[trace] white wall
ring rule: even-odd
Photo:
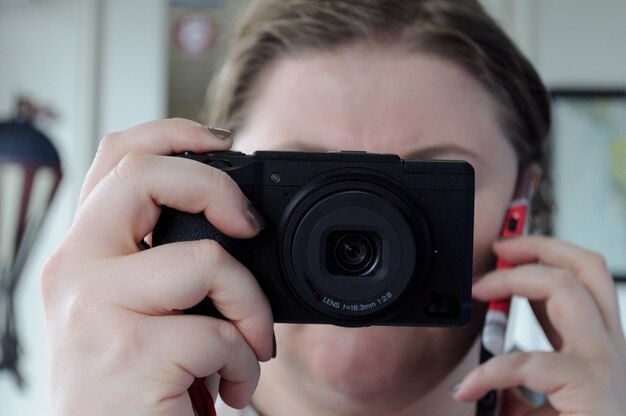
[[[100,116],[97,130],[98,138],[109,132],[121,130],[142,122],[165,117],[167,105],[167,62],[169,26],[167,0],[101,0],[103,5],[102,46],[100,65],[101,69],[101,82],[99,88],[100,99],[98,112]]]
[[[536,46],[534,60],[546,82],[551,86],[568,86],[583,85],[601,87],[626,87],[626,0],[533,0],[536,6],[534,27],[536,31]]]
[[[167,0],[49,0],[45,1],[14,1],[0,4],[0,118],[7,118],[12,112],[14,97],[22,92],[41,104],[50,105],[59,115],[59,119],[43,126],[52,138],[62,158],[64,177],[61,187],[24,272],[17,299],[18,326],[23,350],[21,367],[29,386],[24,392],[18,391],[7,372],[0,373],[0,416],[37,416],[47,414],[49,399],[45,329],[39,287],[39,272],[46,259],[65,234],[70,226],[81,183],[101,136],[106,132],[123,129],[140,122],[164,117],[166,104],[167,4]]]

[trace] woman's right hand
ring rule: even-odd
[[[187,389],[196,378],[221,376],[219,391],[224,401],[235,408],[246,405],[256,387],[260,371],[258,362],[269,360],[272,354],[273,321],[268,301],[250,272],[213,241],[177,242],[142,251],[137,246],[152,230],[159,216],[161,204],[190,213],[202,212],[215,227],[233,238],[251,238],[259,232],[263,221],[230,177],[221,171],[190,160],[164,156],[186,150],[200,152],[228,150],[232,143],[231,139],[188,120],[174,119],[150,122],[104,138],[84,183],[75,219],[67,236],[43,268],[42,283],[50,349],[53,415],[148,415],[194,415]],[[228,321],[205,316],[183,315],[180,311],[195,305],[208,296]]]

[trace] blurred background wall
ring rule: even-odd
[[[106,132],[120,130],[145,121],[171,116],[199,119],[205,90],[213,70],[217,67],[232,25],[232,15],[246,0],[132,0],[0,0],[0,120],[12,116],[15,98],[21,93],[54,110],[58,115],[55,120],[44,121],[39,125],[52,139],[61,155],[64,171],[64,180],[24,273],[17,300],[20,337],[23,349],[21,367],[28,384],[24,391],[18,391],[9,375],[0,371],[0,416],[38,416],[48,414],[48,380],[46,343],[38,275],[42,265],[69,228],[82,181],[101,138]],[[626,2],[621,0],[485,0],[483,2],[527,54],[551,88],[626,89]],[[525,348],[547,348],[533,321],[524,302],[516,302],[512,318],[514,325],[509,342]],[[619,286],[623,321],[625,320],[626,288]],[[584,218],[585,222],[593,224],[594,218]]]

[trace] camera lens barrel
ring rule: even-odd
[[[312,189],[304,189],[298,203],[285,212],[285,222],[282,252],[282,261],[286,271],[285,276],[290,276],[288,284],[307,306],[324,317],[344,321],[370,320],[374,317],[392,311],[391,306],[404,295],[411,284],[419,284],[419,276],[426,266],[429,250],[429,241],[427,228],[419,212],[414,209],[387,184],[383,186],[374,182],[341,180]]]

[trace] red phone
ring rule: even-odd
[[[522,169],[518,175],[515,191],[504,221],[501,233],[501,238],[511,238],[527,234],[529,223],[528,219],[531,199],[538,183],[540,173],[538,167],[534,165]],[[487,310],[481,340],[480,364],[485,363],[489,359],[504,352],[504,345],[511,298],[490,301]],[[497,391],[493,390],[477,402],[476,416],[493,416],[499,414],[499,395]],[[502,259],[497,259],[496,269],[502,269],[515,267]]]

